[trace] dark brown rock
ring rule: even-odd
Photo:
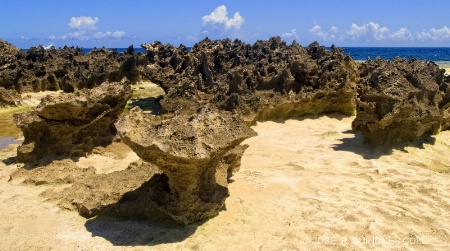
[[[155,116],[145,115],[139,108],[135,108],[126,116],[120,119],[116,124],[117,129],[124,143],[131,147],[143,160],[155,164],[166,178],[168,186],[164,196],[153,198],[160,209],[176,222],[185,224],[215,216],[224,206],[224,201],[228,197],[227,180],[233,170],[238,168],[242,154],[247,146],[241,144],[245,139],[255,135],[254,131],[248,127],[239,117],[206,106],[194,114],[186,115],[177,115],[167,120],[162,116]]]
[[[228,39],[217,41],[206,39],[195,45],[189,52],[182,47],[176,47],[154,43],[150,45],[143,45],[152,59],[142,71],[150,80],[161,85],[167,94],[161,102],[163,111],[169,113],[175,113],[184,112],[188,114],[207,104],[238,114],[249,123],[259,120],[266,120],[276,116],[287,118],[294,116],[332,112],[339,112],[352,115],[355,111],[354,95],[358,79],[358,71],[356,63],[348,56],[344,56],[341,50],[334,47],[332,51],[328,51],[324,47],[314,43],[304,48],[295,43],[288,47],[278,36],[266,41],[258,41],[253,45],[246,44],[238,40],[232,42]]]
[[[28,163],[35,162],[49,156],[62,155],[73,155],[77,156],[84,155],[89,152],[96,146],[110,143],[115,135],[114,123],[122,112],[128,99],[131,97],[131,87],[129,81],[124,81],[111,83],[107,82],[91,90],[83,90],[73,93],[64,93],[58,96],[46,96],[34,111],[18,114],[14,118],[17,126],[22,129],[25,139],[23,144],[18,147],[18,161]]]
[[[362,63],[360,67],[361,79],[358,92],[357,111],[357,116],[352,125],[353,129],[361,131],[365,142],[378,145],[393,145],[413,141],[425,135],[435,134],[440,130],[443,117],[440,107],[443,101],[440,88],[443,78],[443,72],[435,63],[418,60],[410,60],[397,58],[391,61],[386,61],[379,59]]]
[[[22,100],[21,96],[14,90],[8,90],[2,87],[0,87],[0,107],[7,106],[16,106],[20,104]]]
[[[85,55],[81,48],[67,47],[57,49],[53,47],[46,49],[42,46],[32,47],[26,51],[21,51],[7,43],[0,40],[0,86],[9,89],[14,89],[19,92],[27,92],[51,90],[62,90],[66,92],[72,92],[77,89],[90,88],[97,86],[106,81],[113,82],[119,81],[126,76],[133,84],[141,79],[139,71],[136,69],[139,63],[147,61],[144,55],[134,53],[134,49],[131,45],[124,53],[117,53],[116,50],[108,50],[105,48],[97,49],[95,48]]]

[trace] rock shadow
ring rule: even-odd
[[[193,234],[202,223],[196,223],[188,225],[178,225],[174,223],[159,221],[137,220],[123,219],[106,216],[101,216],[88,220],[85,224],[86,229],[92,234],[92,237],[101,237],[108,241],[115,246],[154,246],[166,243],[175,243],[183,241]]]
[[[93,237],[98,236],[107,240],[116,246],[153,246],[166,243],[174,243],[183,241],[196,232],[197,227],[205,222],[200,221],[187,225],[176,224],[167,214],[162,208],[168,201],[164,201],[170,191],[167,175],[162,174],[155,174],[152,178],[137,189],[124,194],[117,203],[111,204],[99,210],[97,217],[88,220],[85,224],[86,229],[91,232]]]
[[[364,143],[363,138],[360,131],[349,130],[343,132],[345,137],[339,140],[343,143],[333,145],[332,148],[337,151],[345,151],[354,153],[363,156],[364,159],[377,159],[383,156],[390,155],[396,150],[407,152],[406,147],[410,146],[422,149],[424,148],[424,144],[434,144],[436,140],[432,135],[426,135],[411,143],[407,143],[391,146],[376,146]]]
[[[9,157],[2,160],[2,161],[5,165],[9,165],[17,163],[16,156],[11,156],[13,157]]]
[[[158,96],[160,97],[150,97],[138,99],[131,99],[131,101],[127,105],[130,109],[136,106],[140,108],[144,111],[148,111],[153,115],[157,115],[161,114],[162,110],[161,104],[158,102],[161,100],[162,96]]]

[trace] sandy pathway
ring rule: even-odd
[[[87,221],[73,212],[59,210],[54,202],[48,201],[37,195],[49,187],[20,185],[8,181],[9,175],[17,166],[0,164],[0,249],[7,250],[249,250],[450,250],[450,173],[438,173],[448,171],[450,167],[450,131],[439,134],[434,145],[424,144],[422,148],[408,147],[403,150],[395,150],[389,155],[363,145],[360,136],[350,131],[353,118],[337,116],[300,119],[282,123],[270,122],[260,123],[254,127],[259,135],[246,141],[250,146],[245,153],[240,171],[236,173],[230,186],[231,195],[226,201],[227,209],[218,216],[202,224],[183,227],[155,224],[149,222],[103,218],[92,219]],[[14,152],[1,152],[4,162],[9,163],[7,157],[13,156]]]

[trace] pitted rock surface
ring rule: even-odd
[[[64,93],[58,96],[49,96],[45,97],[35,110],[20,114],[16,114],[14,118],[16,124],[23,132],[25,139],[22,145],[18,147],[18,161],[28,163],[37,162],[47,157],[56,156],[83,156],[96,146],[111,143],[116,133],[114,123],[122,112],[128,99],[131,97],[131,87],[129,81],[125,80],[121,82],[106,82],[94,89],[78,91],[74,93]]]
[[[357,116],[353,123],[353,129],[361,131],[365,142],[378,145],[393,145],[413,141],[423,136],[438,133],[443,122],[443,109],[449,102],[444,100],[443,92],[439,89],[443,83],[444,73],[435,63],[418,60],[409,60],[397,58],[391,61],[387,61],[379,59],[362,63],[360,67],[361,77],[358,93]]]
[[[176,222],[185,224],[215,216],[224,205],[225,200],[228,196],[227,179],[240,164],[240,159],[247,146],[241,144],[245,139],[257,135],[238,116],[209,107],[204,107],[194,114],[188,115],[180,115],[167,119],[162,116],[153,116],[145,114],[138,108],[134,108],[128,115],[120,119],[116,124],[119,133],[124,143],[131,147],[143,160],[152,163],[158,167],[167,178],[168,189],[165,196],[157,198],[156,204]]]

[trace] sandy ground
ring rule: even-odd
[[[87,220],[74,212],[59,209],[54,202],[38,195],[52,186],[47,185],[37,186],[25,185],[9,180],[10,173],[19,168],[14,162],[14,145],[0,152],[0,250],[7,250],[450,250],[450,238],[450,130],[436,136],[436,143],[390,151],[373,149],[362,144],[361,136],[350,130],[353,118],[333,115],[299,120],[289,120],[282,123],[271,122],[259,123],[254,128],[259,135],[246,141],[250,146],[244,155],[240,171],[236,173],[229,188],[231,195],[226,201],[227,209],[209,221],[184,227],[134,220],[124,220],[102,217]],[[80,167],[94,165],[98,171],[105,173],[127,167],[125,162],[137,160],[135,156],[122,147],[123,159],[107,159],[108,155],[93,154],[77,163]]]

